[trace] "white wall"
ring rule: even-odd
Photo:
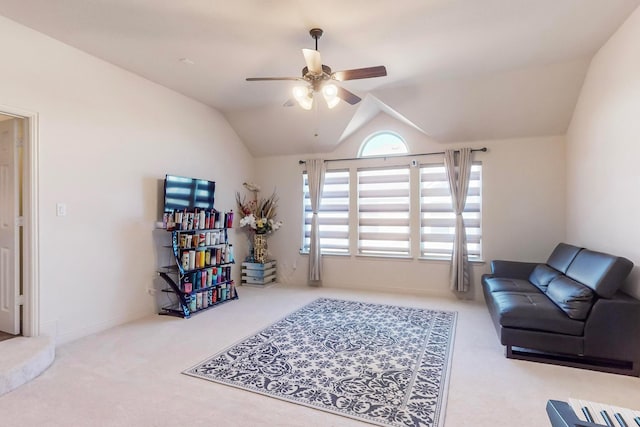
[[[596,250],[608,252],[631,259],[636,265],[630,278],[625,285],[625,290],[640,298],[640,235],[638,216],[640,209],[640,173],[637,165],[640,154],[640,55],[637,44],[640,39],[640,8],[635,11],[593,58],[567,135],[567,235],[570,242]]]
[[[41,326],[45,332],[55,332],[61,342],[153,313],[156,301],[145,292],[155,279],[156,254],[151,233],[159,216],[161,181],[167,172],[217,181],[216,206],[221,210],[234,208],[234,192],[252,173],[252,158],[229,124],[217,111],[6,19],[0,16],[0,47],[3,57],[0,73],[0,104],[38,113],[39,119]],[[65,202],[68,208],[67,217],[55,217],[55,202]],[[235,267],[235,278],[239,282],[239,266]]]
[[[299,254],[302,229],[302,196],[300,159],[316,157],[329,158],[355,157],[362,141],[371,133],[384,129],[395,130],[406,139],[412,153],[441,151],[449,147],[470,146],[476,148],[485,146],[490,150],[486,153],[475,153],[475,159],[483,162],[483,247],[485,260],[506,259],[529,261],[544,261],[558,242],[563,241],[565,235],[564,222],[565,175],[564,170],[564,137],[553,137],[492,141],[481,141],[453,144],[441,144],[382,113],[329,154],[277,157],[256,159],[258,179],[264,191],[269,192],[275,187],[280,197],[278,218],[284,220],[285,226],[269,239],[269,250],[279,263],[278,281],[304,286],[307,282],[308,257]],[[441,261],[409,260],[390,260],[352,256],[324,256],[324,286],[449,295],[448,285],[449,263]],[[474,265],[472,298],[480,298],[481,292],[479,284],[481,274],[490,271],[488,262]],[[422,160],[433,160],[432,156]]]

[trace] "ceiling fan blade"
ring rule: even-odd
[[[342,81],[360,79],[379,77],[386,76],[387,74],[385,66],[373,66],[375,67],[370,67],[340,71],[333,73],[332,76],[335,80]]]
[[[290,98],[282,105],[285,107],[291,107],[296,105],[296,101],[295,100]]]
[[[317,50],[307,49],[302,49],[305,60],[309,73],[315,76],[319,76],[323,74],[322,62],[320,54]]]
[[[246,78],[246,81],[293,81],[304,80],[303,78],[295,77],[256,77],[254,78]]]
[[[349,91],[341,87],[337,87],[337,95],[338,97],[351,105],[357,104],[357,103],[361,101],[361,98]]]

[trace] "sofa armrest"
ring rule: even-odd
[[[535,268],[540,263],[519,262],[515,261],[493,260],[491,263],[491,272],[494,277],[507,277],[517,279],[522,279],[527,280]]]
[[[640,301],[619,291],[610,299],[601,298],[596,301],[585,324],[584,340],[585,344],[584,350],[585,356],[606,358],[639,362],[640,358],[640,311]]]

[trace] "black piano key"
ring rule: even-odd
[[[591,423],[594,423],[594,420],[589,410],[586,406],[585,406],[581,408],[584,415],[587,421]]]
[[[608,427],[615,427],[613,423],[606,410],[601,410],[600,413],[605,422]]]
[[[618,422],[620,426],[621,427],[628,427],[627,423],[625,421],[620,413],[616,412],[615,414],[614,412],[614,416]]]

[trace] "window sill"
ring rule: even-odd
[[[325,257],[340,257],[338,258],[350,257],[351,255],[352,254],[344,253],[345,254],[337,253],[323,253],[322,256]],[[309,254],[309,252],[299,251],[299,254],[304,256],[308,256]]]
[[[438,262],[442,262],[449,263],[451,259],[447,258],[443,258],[425,257],[420,257],[417,259],[421,261]],[[485,261],[481,259],[477,259],[473,260],[469,260],[469,263],[474,264],[482,265],[485,264]]]
[[[338,257],[342,258],[346,257],[365,258],[373,259],[390,260],[413,260],[414,258],[410,256],[386,256],[378,255],[356,254],[354,255],[350,254],[328,253],[323,253],[322,256],[325,257]],[[299,255],[308,256],[310,252],[299,251]]]
[[[415,258],[410,256],[390,256],[372,255],[358,254],[354,255],[350,254],[342,254],[332,253],[330,254],[322,254],[323,257],[335,257],[339,258],[352,257],[366,259],[393,260],[409,261],[414,260],[430,262],[449,263],[450,259],[427,257],[419,257]],[[485,261],[481,259],[471,260],[469,262],[474,265],[484,265]],[[299,251],[299,255],[308,256],[309,252]]]
[[[354,256],[357,258],[369,259],[388,260],[397,260],[410,261],[414,259],[413,257],[409,256],[400,255],[396,256],[386,256],[382,255],[364,254],[358,254]]]

